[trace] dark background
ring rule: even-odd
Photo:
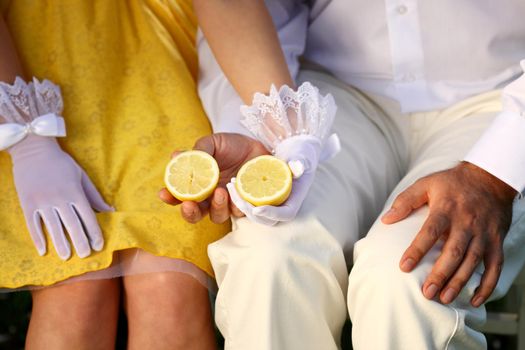
[[[24,345],[25,334],[29,320],[31,305],[31,297],[29,292],[16,292],[14,293],[0,293],[0,350],[12,350],[23,349]],[[503,336],[487,335],[488,342],[490,350],[510,350],[516,347],[515,337]],[[126,345],[126,323],[124,314],[121,313],[116,349],[125,349]],[[343,341],[343,350],[351,349],[350,340],[351,325],[348,322],[345,326]],[[502,307],[503,302],[495,302],[488,305],[487,309],[494,310]],[[224,342],[218,333],[218,339],[220,346]]]

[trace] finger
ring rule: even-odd
[[[39,255],[42,256],[46,253],[46,241],[41,225],[41,218],[39,212],[36,210],[28,210],[28,214],[26,216],[26,222],[30,235]]]
[[[84,230],[87,234],[91,248],[96,251],[102,251],[104,244],[104,240],[101,229],[99,225],[95,214],[87,202],[83,203],[79,202],[73,205],[74,208],[77,213],[80,220],[83,225]]]
[[[56,251],[59,257],[63,260],[68,260],[71,255],[71,249],[70,244],[65,235],[58,213],[55,208],[48,208],[40,211],[40,215],[45,225],[50,236]]]
[[[235,183],[235,178],[232,178],[231,182],[226,185],[231,201],[230,209],[232,213],[235,217],[242,217],[249,214],[251,210],[253,210],[254,206],[247,202],[242,199],[235,188],[234,181]]]
[[[246,216],[245,215],[234,203],[230,201],[230,209],[231,215],[238,218]]]
[[[78,256],[82,258],[89,256],[91,252],[89,242],[82,226],[82,224],[72,204],[68,204],[64,206],[59,208],[58,207],[58,212],[71,240],[74,247]]]
[[[447,215],[443,213],[430,211],[428,218],[425,221],[422,227],[410,245],[404,253],[400,261],[400,267],[403,272],[410,272],[419,263],[426,253],[430,250],[443,234],[449,230],[450,225],[450,221]]]
[[[229,198],[227,190],[223,188],[219,187],[214,191],[213,196],[211,200],[210,213],[210,219],[215,223],[219,224],[224,222],[228,220],[230,216],[229,205]]]
[[[181,150],[179,150],[172,152],[171,157],[172,158],[174,158],[175,157],[181,153],[185,152]]]
[[[182,216],[187,222],[192,223],[196,223],[202,219],[204,215],[201,210],[199,206],[196,202],[188,201],[183,201],[181,207],[181,212]]]
[[[94,184],[84,171],[82,171],[82,186],[89,202],[92,207],[96,210],[100,212],[112,212],[116,210],[113,207],[106,203]]]
[[[481,279],[480,285],[477,289],[475,294],[470,302],[474,307],[478,307],[484,303],[489,298],[496,286],[503,266],[503,251],[500,243],[498,244],[490,244],[489,249],[484,256],[485,270]]]
[[[270,219],[274,221],[284,221],[282,222],[291,221],[295,217],[296,213],[296,209],[286,205],[280,206],[274,206],[266,205],[264,206],[257,207],[253,209],[253,214],[260,217],[264,217]]]
[[[427,188],[426,183],[423,179],[420,179],[396,197],[389,211],[386,212],[382,217],[382,222],[386,224],[391,224],[399,221],[405,218],[414,210],[421,207],[428,202]]]
[[[159,198],[164,202],[171,205],[177,205],[183,202],[177,199],[165,188],[164,188],[160,190],[158,194]]]
[[[256,207],[248,202],[243,200],[237,192],[234,185],[234,181],[227,184],[227,188],[231,199],[239,211],[244,214],[242,216],[246,216],[250,221],[269,226],[272,226],[278,223],[278,221],[261,216],[254,215],[253,211]]]
[[[215,152],[215,146],[216,138],[215,134],[211,134],[213,135],[208,135],[201,138],[197,140],[195,144],[193,149],[203,151],[213,156]]]
[[[423,294],[428,299],[432,299],[439,293],[450,278],[456,271],[464,259],[465,253],[472,237],[472,233],[468,230],[452,229],[449,237],[444,246],[440,256],[434,265],[431,272],[423,285]]]
[[[475,236],[471,241],[466,252],[463,260],[461,264],[442,291],[440,295],[440,300],[445,304],[451,303],[461,291],[469,280],[482,259],[485,245],[483,239]]]

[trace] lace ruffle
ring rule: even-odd
[[[48,114],[62,115],[63,107],[63,103],[60,87],[47,80],[40,81],[34,77],[32,82],[27,83],[18,76],[13,85],[0,82],[0,116],[5,122],[21,124],[27,124],[39,117]]]
[[[276,147],[282,140],[299,135],[308,135],[316,137],[322,142],[327,138],[335,116],[336,106],[334,99],[330,94],[322,96],[317,88],[308,82],[304,82],[296,91],[285,85],[278,90],[272,84],[269,95],[255,93],[251,106],[241,106],[241,112],[244,118],[240,121],[250,132],[270,150],[274,151]]]

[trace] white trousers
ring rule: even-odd
[[[233,231],[220,240],[210,245],[208,250],[219,286],[215,308],[216,322],[225,339],[226,350],[281,349],[285,350],[336,349],[340,347],[341,329],[349,313],[353,325],[352,338],[354,349],[481,349],[486,347],[484,336],[475,329],[486,319],[484,307],[474,308],[468,303],[480,279],[481,266],[456,301],[449,305],[425,299],[421,291],[422,284],[440,253],[441,245],[436,245],[412,273],[402,273],[398,266],[400,257],[420,228],[428,212],[425,207],[401,222],[386,226],[376,219],[384,209],[389,207],[396,195],[419,178],[434,172],[452,167],[462,158],[501,108],[498,91],[469,99],[447,109],[427,113],[401,114],[395,102],[380,98],[369,98],[322,72],[306,71],[300,75],[300,80],[313,82],[324,93],[331,93],[337,102],[338,110],[334,127],[342,142],[342,150],[335,158],[318,169],[315,182],[297,218],[292,222],[269,227],[253,223],[244,218],[233,221]],[[505,262],[502,274],[493,298],[504,295],[524,263],[525,207],[523,200],[514,204],[513,224],[505,240]],[[349,278],[347,266],[353,263],[353,267]]]

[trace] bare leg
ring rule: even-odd
[[[115,344],[119,305],[120,284],[118,279],[83,281],[32,291],[33,303],[33,309],[26,341],[26,348],[30,350],[37,349],[113,349]]]
[[[184,273],[172,272],[142,274],[124,277],[125,308],[128,318],[128,349],[166,349],[205,350],[216,349],[216,343],[208,295],[208,290],[193,278]]]

